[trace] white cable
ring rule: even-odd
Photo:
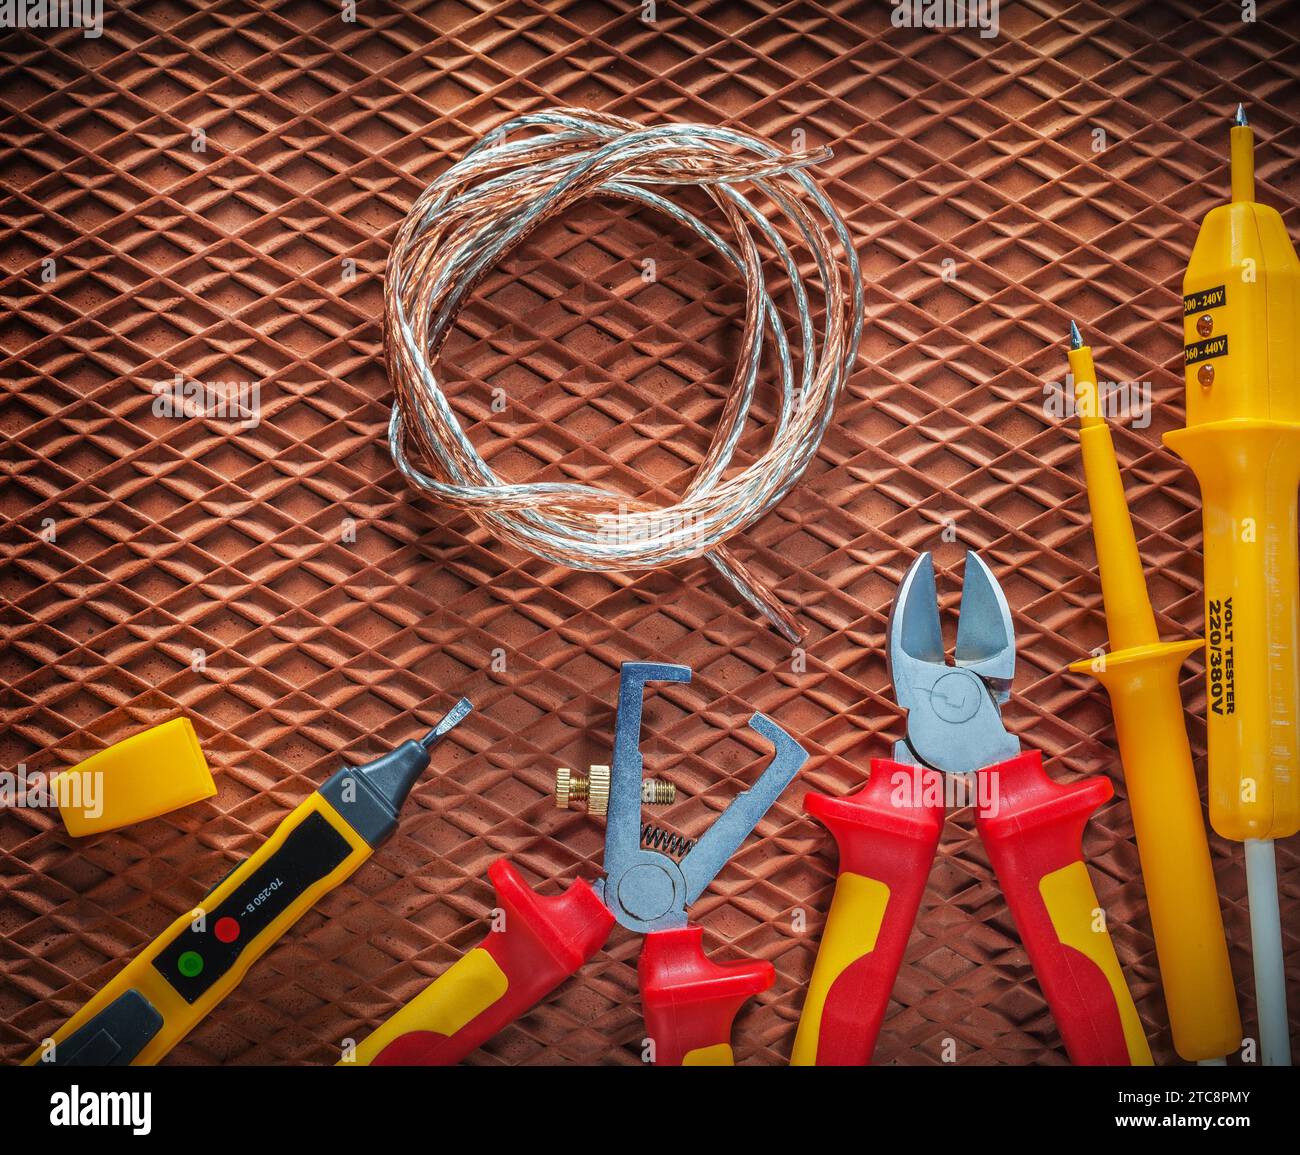
[[[1244,843],[1261,1060],[1265,1066],[1291,1066],[1290,1040],[1274,841],[1247,838]]]

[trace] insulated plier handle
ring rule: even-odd
[[[802,1011],[791,1065],[865,1065],[870,1062],[926,885],[944,822],[944,804],[927,802],[927,795],[943,797],[942,775],[936,771],[875,758],[865,787],[845,798],[809,793],[804,808],[831,831],[839,851],[839,874]],[[921,776],[916,790],[910,788],[914,774]]]
[[[451,1065],[463,1059],[492,1036],[536,1005],[600,950],[614,926],[614,917],[584,880],[577,880],[559,896],[538,896],[509,861],[501,858],[490,865],[487,872],[497,894],[492,926],[481,942],[391,1017],[357,1047],[350,1060],[360,1065]]]

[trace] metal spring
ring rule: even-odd
[[[830,149],[789,153],[740,130],[707,125],[663,123],[649,127],[612,115],[578,108],[519,115],[489,132],[418,197],[392,244],[385,280],[385,343],[388,374],[396,395],[388,430],[391,456],[407,482],[449,505],[466,511],[496,537],[551,562],[586,570],[619,571],[653,568],[703,555],[745,600],[793,642],[802,633],[789,611],[726,545],[728,539],[768,512],[794,485],[815,454],[855,361],[864,318],[863,284],[848,227],[805,168],[830,157]],[[540,223],[588,196],[612,196],[660,211],[707,243],[744,277],[748,293],[744,335],[730,394],[709,450],[678,504],[664,508],[598,486],[563,482],[504,482],[470,443],[433,370],[450,330],[474,286]],[[779,405],[771,445],[743,469],[728,469],[755,396],[765,344],[776,360]],[[733,242],[663,194],[685,184],[702,188],[728,221]],[[794,307],[783,316],[769,291],[768,280],[785,282]],[[788,227],[784,234],[750,198],[755,192]],[[760,237],[776,259],[768,270],[757,244]],[[800,264],[798,248],[812,255],[811,269]]]
[[[662,851],[678,858],[684,857],[696,844],[697,840],[686,838],[649,823],[644,823],[641,830],[641,844],[646,848]]]

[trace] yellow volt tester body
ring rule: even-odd
[[[1300,264],[1278,210],[1254,201],[1253,136],[1248,124],[1231,128],[1232,202],[1212,209],[1205,217],[1184,280],[1184,340],[1187,424],[1163,439],[1197,473],[1204,510],[1210,821],[1217,833],[1234,840],[1283,838],[1300,830],[1300,632],[1298,621],[1297,489],[1300,484]]]
[[[1231,203],[1211,209],[1202,223],[1183,284],[1186,427],[1166,434],[1164,440],[1197,474],[1203,505],[1209,812],[1212,827],[1223,837],[1245,842],[1263,1062],[1290,1062],[1273,841],[1300,831],[1300,584],[1297,539],[1297,489],[1300,485],[1300,264],[1279,212],[1254,200],[1253,134],[1240,107],[1231,134]]]
[[[399,809],[419,775],[429,764],[431,747],[471,711],[469,702],[462,698],[434,729],[418,741],[410,740],[365,766],[340,769],[281,821],[273,835],[205,896],[199,907],[177,919],[25,1061],[25,1065],[96,1066],[146,1065],[156,1063],[184,1038],[242,979],[248,970],[319,898],[349,877],[396,828]]]

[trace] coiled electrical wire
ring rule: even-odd
[[[642,126],[622,118],[574,108],[517,116],[490,132],[423,191],[400,228],[388,260],[385,295],[387,369],[396,394],[389,427],[390,452],[408,482],[450,506],[460,508],[500,538],[551,562],[598,572],[652,568],[704,555],[746,600],[793,642],[801,633],[789,613],[724,544],[783,499],[814,456],[856,357],[863,323],[863,293],[856,252],[841,216],[803,168],[829,157],[829,150],[791,154],[738,130],[697,124]],[[619,197],[660,211],[708,243],[743,276],[747,291],[745,330],[733,383],[710,447],[678,504],[665,508],[594,486],[559,482],[505,482],[496,475],[467,439],[432,369],[458,313],[476,284],[538,225],[584,198],[597,195]],[[752,403],[767,337],[773,344],[782,399],[770,445],[753,463],[726,476]],[[821,285],[821,309],[816,311],[794,252],[781,233],[748,198],[756,190],[788,219],[790,233],[811,256]],[[731,241],[656,190],[679,185],[700,186],[720,209],[734,235]],[[788,281],[796,319],[792,338],[768,289],[756,236],[765,242]]]

